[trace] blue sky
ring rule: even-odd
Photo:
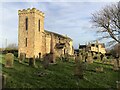
[[[45,14],[45,23],[44,21],[45,26],[44,26],[46,30],[54,32],[71,37],[73,40],[73,44],[74,48],[78,48],[78,44],[85,44],[90,41],[97,39],[99,36],[95,33],[95,29],[97,28],[92,28],[92,24],[90,21],[90,20],[92,16],[91,14],[94,13],[102,8],[106,5],[108,5],[112,3],[110,2],[3,2],[5,3],[0,3],[0,17],[2,17],[0,21],[0,47],[5,46],[5,41],[7,38],[7,44],[14,43],[18,44],[18,10],[30,8],[32,8],[34,7],[44,12]],[[104,40],[103,42],[105,42]]]

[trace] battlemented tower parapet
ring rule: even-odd
[[[42,11],[35,9],[37,8],[31,8],[33,9],[27,8],[29,9],[18,10],[18,15],[23,14],[27,14],[31,13],[31,14],[35,13],[42,16],[43,17],[45,17],[45,15]]]
[[[35,9],[37,8],[31,8],[33,9],[27,8],[29,9],[18,10],[18,15],[22,14],[26,14],[31,13],[31,14],[35,13],[42,16],[43,17],[45,17],[45,15],[42,11]]]

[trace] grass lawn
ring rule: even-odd
[[[74,76],[74,73],[75,63],[71,61],[72,62],[66,62],[58,61],[56,65],[50,65],[48,69],[44,69],[39,61],[36,62],[36,68],[28,66],[28,64],[26,63],[19,63],[17,59],[18,58],[15,58],[14,65],[14,67],[10,69],[4,67],[0,68],[5,75],[7,76],[7,80],[6,87],[9,88],[116,88],[116,81],[118,80],[118,76],[120,73],[119,71],[119,73],[112,70],[112,66],[110,65],[103,65],[97,62],[95,62],[92,64],[87,65],[87,70],[86,70],[84,75],[85,77],[85,79],[81,80]],[[94,71],[96,67],[100,66],[102,65],[104,69],[104,71],[103,73],[99,73]],[[4,56],[0,55],[0,65],[1,65],[5,63]],[[47,73],[45,76],[41,77],[39,77],[36,73],[39,72],[43,72]]]

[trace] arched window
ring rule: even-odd
[[[27,31],[28,29],[28,17],[26,17],[25,21],[25,25]]]
[[[25,41],[25,45],[27,48],[27,37]]]
[[[40,32],[40,20],[38,20],[38,29]]]

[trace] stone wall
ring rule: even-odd
[[[60,54],[64,54],[64,48],[66,52],[67,51],[68,54],[73,55],[72,41],[71,39],[66,37],[62,35],[57,34],[52,32],[46,32],[44,29],[44,17],[45,17],[44,13],[34,8],[30,9],[24,10],[26,9],[20,10],[18,11],[19,19],[19,23],[18,40],[18,47],[19,55],[20,57],[20,53],[24,53],[26,54],[26,58],[33,58],[35,55],[35,58],[40,56],[41,54],[41,57],[47,53],[50,53],[51,45],[51,34],[53,34],[53,42],[52,44],[55,50],[56,55],[60,56]],[[58,43],[66,43],[66,46],[62,49],[55,49],[55,45]],[[26,31],[26,16],[28,19],[28,28]],[[40,21],[40,31],[39,28],[39,19]],[[27,47],[26,44],[26,37],[27,39]]]

